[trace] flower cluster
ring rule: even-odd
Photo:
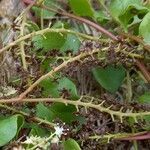
[[[66,133],[65,134],[64,132],[64,128],[59,126],[58,127],[58,123],[57,126],[54,127],[55,131],[55,132],[50,135],[49,137],[45,137],[33,136],[33,135],[29,137],[27,137],[27,139],[21,144],[24,144],[32,146],[32,149],[34,146],[36,150],[38,150],[38,148],[43,148],[41,149],[45,150],[49,148],[51,143],[54,144],[59,144],[61,137],[63,134],[65,135]]]

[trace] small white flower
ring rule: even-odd
[[[55,133],[54,134],[58,136],[60,138],[63,133],[64,129],[63,127],[55,126],[54,129],[55,129]]]

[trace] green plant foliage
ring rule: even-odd
[[[117,0],[112,0],[110,6],[110,11],[112,16],[119,22],[120,22],[120,23],[125,30],[127,30],[128,25],[133,23],[135,20],[135,19],[137,20],[136,16],[137,17],[139,18],[139,23],[141,20],[141,16],[144,16],[148,11],[149,10],[145,7],[143,5],[141,0],[123,0],[125,1]]]
[[[54,113],[50,110],[52,109],[49,109],[41,103],[40,103],[36,105],[36,116],[37,116],[46,120],[50,121],[51,122],[54,118]]]
[[[74,35],[70,34],[67,34],[67,38],[64,44],[61,48],[60,50],[63,52],[68,51],[69,50],[74,52],[72,53],[76,53],[78,50],[81,44],[81,43],[78,37]]]
[[[70,139],[67,140],[63,142],[63,149],[66,150],[81,150],[80,146],[79,145],[75,140],[70,138]]]
[[[32,7],[32,9],[36,16],[41,17],[44,19],[48,19],[55,16],[56,13],[55,12],[51,12],[46,10],[40,9],[42,8]],[[55,1],[53,0],[45,0],[44,3],[44,5],[49,7],[53,7],[52,3],[53,5]]]
[[[70,97],[73,99],[78,99],[79,97],[77,93],[77,89],[75,85],[72,81],[65,77],[63,77],[63,78],[59,80],[58,90],[61,91],[65,90],[64,89],[68,91],[70,93]]]
[[[115,93],[118,89],[122,83],[123,79],[124,81],[125,75],[125,71],[124,67],[120,66],[117,67],[109,66],[105,68],[99,68],[97,67],[92,69],[92,72],[96,80],[101,86],[107,90],[112,93]]]
[[[146,14],[141,23],[139,27],[139,31],[140,35],[142,35],[144,39],[144,41],[148,44],[150,44],[150,12]]]
[[[58,118],[62,120],[64,122],[68,124],[70,124],[74,121],[76,121],[78,117],[74,114],[76,112],[76,108],[74,106],[70,105],[66,106],[65,104],[59,103],[55,103],[53,104],[48,108],[55,114],[54,119]]]
[[[24,123],[24,118],[20,115],[15,115],[11,117],[8,117],[10,118],[0,120],[0,146],[2,146],[6,144],[11,140],[17,135],[21,128]]]
[[[41,127],[34,123],[30,124],[32,123],[28,124],[27,123],[28,127],[25,128],[30,128],[31,130],[29,135],[37,136],[44,137],[49,136],[50,132],[49,133],[47,129],[46,131],[46,129]]]
[[[75,85],[72,81],[65,77],[61,78],[56,81],[52,81],[51,79],[49,79],[42,81],[41,86],[42,88],[43,86],[43,92],[42,92],[44,96],[47,96],[60,97],[61,94],[63,94],[63,90],[67,90],[66,91],[69,95],[70,98],[74,99],[78,99],[79,97],[77,93],[77,90]]]
[[[58,83],[51,80],[51,79],[47,79],[43,81],[42,81],[40,85],[43,89],[42,91],[42,95],[46,97],[50,96],[55,97],[59,97],[58,84]]]
[[[25,134],[27,141],[21,139],[19,146],[23,149],[57,149],[57,147],[64,150],[81,150],[79,144],[82,144],[83,149],[86,149],[86,143],[85,139],[93,141],[88,143],[88,147],[93,146],[97,149],[105,142],[114,142],[113,139],[122,140],[131,136],[140,136],[143,131],[150,132],[150,112],[146,106],[150,104],[150,97],[149,86],[144,78],[145,76],[140,66],[135,65],[135,61],[140,59],[140,63],[145,65],[148,71],[150,38],[150,0],[76,0],[57,0],[39,0],[30,7],[24,7],[23,12],[18,12],[19,15],[12,18],[12,14],[2,13],[5,0],[0,0],[0,78],[0,108],[2,108],[0,118],[0,149],[11,148],[11,141],[17,142]],[[122,100],[122,104],[112,103],[103,99],[107,98],[116,99],[118,95]],[[5,87],[11,87],[10,94],[16,91],[15,95],[5,95]],[[131,102],[137,99],[137,103],[144,105],[142,107],[138,106],[134,107]],[[116,126],[118,122],[121,126],[117,132],[111,125]],[[23,103],[20,105],[11,105],[10,102]],[[148,148],[141,142],[140,147]],[[23,115],[10,115],[17,112]],[[103,136],[99,135],[102,126]],[[114,57],[118,62],[109,60]],[[142,134],[141,139],[148,138]],[[95,81],[91,80],[91,72]],[[103,148],[111,148],[110,144]],[[116,150],[121,144],[115,146]],[[23,121],[25,116],[28,121]],[[145,94],[138,96],[145,91]],[[32,13],[30,18],[30,8]],[[128,108],[123,103],[127,103]],[[136,141],[133,146],[137,146]],[[122,66],[123,62],[126,69]],[[133,147],[131,143],[130,150]],[[93,84],[97,81],[97,85]],[[100,139],[100,143],[96,142]],[[66,127],[69,129],[68,133]]]
[[[33,38],[32,40],[35,48],[38,49],[43,49],[43,52],[46,52],[53,49],[59,49],[64,45],[66,38],[67,37],[63,34],[57,33],[47,32],[49,33],[45,33],[44,35],[38,35],[34,37]]]
[[[77,116],[74,114],[76,112],[76,108],[74,106],[70,105],[66,106],[65,104],[59,103],[55,103],[50,106],[45,106],[41,103],[39,104],[37,104],[36,109],[36,115],[41,118],[44,119],[45,119],[52,122],[54,119],[58,119],[58,118],[64,122],[68,124],[70,124],[74,121],[79,121],[79,125],[83,124],[85,121],[83,117]]]
[[[90,0],[68,0],[71,8],[72,10],[76,15],[83,16],[93,17],[94,15],[94,13],[91,5],[89,1]]]
[[[139,102],[143,104],[150,104],[150,93],[147,93],[143,94],[143,95],[139,97]]]

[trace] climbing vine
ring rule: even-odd
[[[67,150],[69,145],[76,149],[85,148],[85,142],[96,140],[96,143],[102,144],[103,139],[107,143],[118,141],[132,141],[135,148],[138,144],[134,140],[149,139],[149,119],[150,115],[149,106],[149,88],[150,76],[148,68],[149,66],[149,38],[145,35],[150,29],[145,30],[145,25],[147,25],[147,18],[149,15],[149,8],[147,3],[135,2],[137,6],[132,2],[123,3],[126,9],[120,4],[116,13],[115,9],[120,1],[114,0],[109,3],[101,0],[95,3],[101,5],[97,8],[94,2],[90,3],[88,0],[84,1],[80,1],[84,6],[87,12],[83,11],[78,5],[76,1],[61,2],[64,7],[52,1],[49,3],[47,0],[34,2],[31,0],[23,0],[25,6],[23,11],[16,18],[13,22],[14,24],[8,25],[7,32],[16,34],[11,40],[4,37],[0,54],[4,56],[2,63],[0,65],[5,67],[5,61],[8,54],[14,61],[16,73],[10,77],[10,72],[8,76],[8,81],[4,81],[0,87],[0,106],[1,110],[0,131],[0,138],[5,139],[0,142],[0,146],[9,146],[10,141],[17,141],[18,146],[29,149],[35,149],[39,147],[44,147],[44,149],[52,148],[55,144]],[[120,125],[117,132],[109,126],[115,126]],[[15,130],[9,131],[9,123]],[[105,9],[103,12],[96,10],[101,8]],[[100,128],[105,127],[104,134]],[[65,9],[69,9],[72,13],[65,11]],[[25,140],[21,134],[26,134]],[[93,128],[89,127],[93,122]],[[7,130],[11,133],[3,133]],[[11,69],[4,69],[11,72]],[[86,19],[87,16],[92,19]],[[87,145],[91,147],[90,142]],[[114,32],[111,31],[115,28]],[[104,29],[110,27],[110,29]]]

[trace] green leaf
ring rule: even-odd
[[[55,103],[50,106],[45,106],[41,103],[39,104],[37,104],[36,109],[36,116],[38,116],[40,118],[47,120],[51,122],[54,120],[59,118],[59,119],[68,124],[70,124],[74,121],[78,121],[79,123],[78,129],[79,127],[80,129],[80,127],[85,121],[85,119],[83,117],[75,115],[74,113],[76,112],[76,107],[72,105],[65,106],[67,105],[60,103]]]
[[[24,122],[24,120],[22,116],[20,115],[15,115],[6,119],[1,120],[0,123],[0,146],[2,146],[6,144],[15,137],[21,128]]]
[[[150,12],[146,14],[141,23],[139,27],[139,31],[140,35],[142,35],[144,39],[145,43],[150,44]]]
[[[70,105],[66,106],[65,104],[59,103],[56,103],[52,104],[49,108],[55,115],[54,119],[58,118],[62,120],[64,122],[68,124],[72,123],[74,121],[78,118],[74,113],[76,112],[76,110],[75,106]]]
[[[59,97],[59,93],[60,94],[58,90],[58,83],[53,81],[50,79],[47,79],[43,80],[40,84],[41,87],[43,87],[42,94],[45,98],[46,97],[51,96],[57,98],[55,97]]]
[[[54,117],[54,113],[49,109],[41,103],[40,103],[36,105],[36,116],[37,116],[41,118],[45,119],[49,121],[52,121]]]
[[[64,89],[65,89],[69,92],[71,96],[70,95],[71,99],[78,99],[79,97],[77,93],[77,89],[75,85],[72,81],[65,77],[63,77],[63,78],[59,80],[58,90],[60,91]]]
[[[79,145],[75,140],[70,138],[70,139],[67,140],[63,142],[63,149],[66,150],[81,150],[80,146]]]
[[[75,85],[72,81],[65,77],[64,77],[60,79],[59,79],[56,81],[52,81],[51,79],[47,79],[41,82],[41,87],[43,87],[42,94],[47,97],[49,96],[56,97],[60,97],[60,93],[61,94],[63,90],[68,90],[66,91],[70,94],[70,98],[73,99],[78,99],[79,97],[77,93],[77,89]]]
[[[139,16],[144,16],[148,11],[148,9],[142,5],[142,1],[140,0],[123,0],[125,1],[117,0],[112,0],[110,6],[110,11],[112,16],[123,26],[126,31],[128,26],[128,25],[133,23],[135,18],[137,21],[137,17],[136,19],[135,16],[139,17],[140,21],[142,18]]]
[[[71,8],[72,10],[76,15],[83,16],[93,17],[94,13],[94,12],[90,3],[89,0],[68,0]]]
[[[34,37],[33,38],[32,40],[35,48],[38,49],[42,49],[43,47],[43,51],[46,52],[53,49],[59,49],[64,45],[66,38],[67,37],[63,34],[51,32],[47,32],[49,33],[45,33],[44,35],[38,35]]]
[[[67,38],[64,44],[61,48],[61,51],[64,52],[68,50],[70,50],[74,52],[75,54],[77,52],[81,44],[81,43],[78,37],[74,35],[70,34],[69,35],[68,33]]]
[[[107,67],[103,69],[104,68],[94,68],[93,67],[92,72],[96,80],[101,86],[107,90],[112,93],[115,93],[118,89],[122,83],[123,79],[124,81],[125,75],[125,69],[121,66],[116,67],[110,66]]]
[[[28,128],[30,129],[29,137],[30,135],[44,137],[49,136],[50,132],[45,128],[38,125],[39,124],[31,123],[27,123],[25,128],[29,129]]]
[[[147,93],[143,94],[143,95],[139,97],[139,102],[143,104],[150,104],[150,93]]]

